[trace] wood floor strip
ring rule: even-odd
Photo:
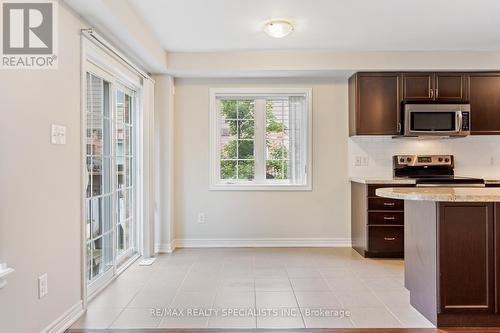
[[[375,328],[371,329],[94,329],[71,329],[66,331],[66,333],[500,333],[500,328],[463,328],[443,329],[421,328]]]

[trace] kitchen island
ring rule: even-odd
[[[376,195],[380,197],[405,200],[405,242],[404,246],[405,266],[405,286],[410,292],[410,303],[437,327],[475,327],[500,326],[500,188],[431,188],[396,187],[376,189]]]

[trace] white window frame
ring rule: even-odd
[[[312,191],[312,88],[209,88],[210,108],[209,153],[210,157],[209,176],[209,190],[236,191]],[[226,97],[229,98],[251,98],[279,96],[293,96],[293,95],[305,97],[306,110],[304,110],[304,120],[306,131],[303,135],[301,142],[301,150],[305,151],[301,164],[305,166],[305,184],[292,184],[279,180],[257,180],[250,181],[224,180],[220,178],[220,129],[218,99]],[[256,114],[255,123],[255,136],[263,136],[265,131],[265,119],[260,119]],[[262,147],[255,145],[255,164],[264,163],[265,152],[262,151]]]

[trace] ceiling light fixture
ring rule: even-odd
[[[290,22],[283,20],[272,20],[265,25],[264,30],[269,36],[276,38],[281,38],[286,36],[291,33],[294,29],[294,27]]]

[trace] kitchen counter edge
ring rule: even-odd
[[[370,185],[385,184],[403,184],[414,185],[415,183],[415,179],[407,179],[403,178],[399,179],[395,179],[391,178],[392,179],[372,178],[371,178],[349,177],[349,181],[357,183]]]
[[[399,187],[397,188],[381,188],[376,190],[376,195],[385,198],[405,200],[424,201],[447,202],[500,202],[500,188],[471,188],[461,187],[433,188]]]

